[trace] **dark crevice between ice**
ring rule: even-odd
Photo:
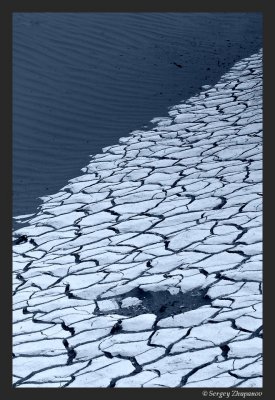
[[[23,272],[27,272],[28,271],[30,267],[33,262],[33,260],[28,263],[26,265],[23,269]]]
[[[228,352],[230,351],[230,347],[226,344],[224,344],[220,346],[221,351],[222,349],[222,354],[221,354],[226,360],[228,357]]]
[[[114,335],[115,334],[119,333],[122,329],[122,321],[123,320],[119,319],[112,328],[110,332],[110,334]]]
[[[70,292],[70,285],[68,284],[66,284],[65,291],[65,295],[70,299],[75,299],[82,300],[81,298],[75,295]]]
[[[201,268],[199,270],[200,274],[201,273],[205,276],[207,277],[209,274],[205,269]]]
[[[177,386],[180,387],[185,386],[190,376],[191,376],[197,372],[199,370],[203,368],[208,366],[208,365],[212,364],[216,361],[217,357],[216,356],[214,360],[203,364],[197,367],[196,367],[189,372],[189,373],[182,377],[180,384]]]
[[[117,381],[121,379],[126,377],[130,377],[135,375],[142,371],[142,368],[138,363],[135,358],[136,357],[123,357],[118,355],[117,358],[125,359],[130,361],[135,369],[132,373],[125,375],[113,378],[112,378],[110,383],[109,386],[111,388],[115,387]],[[106,356],[106,351],[105,354]]]
[[[13,241],[13,245],[18,245],[24,243],[25,243],[29,240],[28,239],[27,235],[22,235],[20,236]]]
[[[260,332],[263,330],[263,326],[261,326],[258,328],[251,334],[250,339],[254,338],[255,337],[263,338],[263,334]]]
[[[77,253],[72,253],[72,256],[76,257],[75,258],[75,263],[78,264],[81,262],[80,259],[80,255]]]
[[[30,239],[29,243],[30,241],[30,245],[31,243],[34,247],[38,247],[38,245],[35,241],[34,239]]]
[[[63,330],[68,331],[71,333],[71,336],[74,336],[75,332],[75,329],[72,327],[67,326],[64,321],[62,321],[61,326]]]
[[[221,202],[220,204],[213,208],[213,210],[218,210],[222,208],[226,203],[227,201],[225,197],[221,196],[219,197],[221,201]]]
[[[24,278],[19,272],[17,275],[16,273],[16,279],[17,279],[22,282],[18,287],[17,285],[17,287],[13,293],[14,295],[18,290],[19,288],[27,282]]]
[[[63,341],[62,342],[67,351],[68,356],[67,365],[71,365],[72,364],[74,359],[76,356],[76,352],[73,347],[70,347],[68,342],[67,339],[63,339]]]

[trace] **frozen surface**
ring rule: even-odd
[[[262,251],[261,207],[262,203],[262,51],[238,62],[214,87],[205,86],[198,95],[171,108],[167,118],[153,118],[154,127],[146,131],[135,131],[120,140],[120,144],[104,148],[102,153],[92,157],[89,165],[83,168],[83,175],[70,180],[57,194],[44,197],[38,213],[18,217],[19,222],[28,219],[28,226],[14,232],[13,262],[14,280],[13,318],[14,322],[13,362],[14,384],[18,387],[261,387],[262,319],[261,309]]]

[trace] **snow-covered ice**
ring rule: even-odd
[[[102,154],[92,156],[82,175],[71,180],[55,194],[42,197],[43,203],[35,214],[15,217],[17,222],[29,222],[26,226],[14,232],[13,253],[14,296],[13,305],[13,368],[14,387],[262,387],[262,381],[262,225],[262,51],[238,62],[214,86],[204,85],[201,92],[183,103],[171,107],[166,117],[152,119],[153,129],[133,131],[118,144],[104,148]]]

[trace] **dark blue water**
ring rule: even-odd
[[[119,138],[147,124],[152,117],[165,116],[169,107],[199,92],[201,86],[205,84],[215,84],[219,79],[235,62],[256,52],[262,45],[262,14],[244,13],[185,13],[74,13],[30,13],[26,14],[14,14],[13,27],[13,215],[33,213],[41,202],[37,197],[54,193],[66,184],[67,180],[81,174],[80,169],[89,162],[89,156],[101,152],[102,147],[117,143]]]

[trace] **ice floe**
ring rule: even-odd
[[[13,383],[16,387],[262,387],[262,382],[262,286],[262,148],[262,51],[238,62],[214,86],[204,85],[201,92],[183,103],[171,107],[166,117],[153,119],[154,128],[146,130],[137,130],[120,139],[120,144],[104,148],[102,153],[91,157],[90,163],[82,169],[83,174],[71,180],[55,194],[42,197],[43,202],[36,214],[15,217],[15,221],[29,224],[14,232],[13,249],[13,336]]]

